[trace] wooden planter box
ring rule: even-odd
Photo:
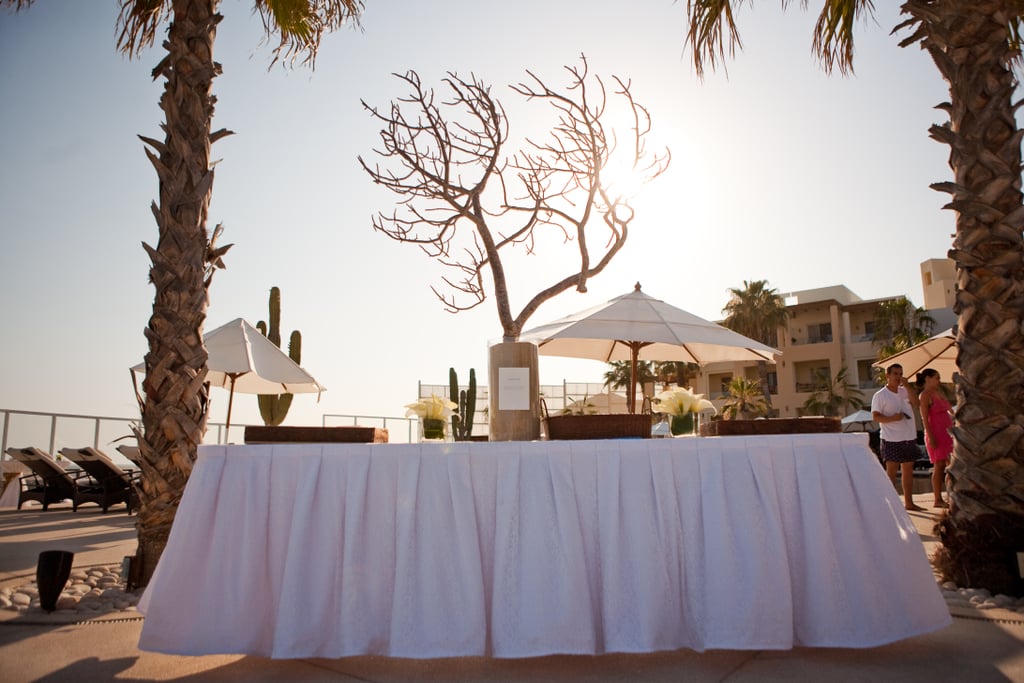
[[[609,415],[558,415],[546,417],[548,440],[608,439],[621,438],[651,438],[652,419],[650,414],[611,414]]]
[[[245,443],[249,444],[270,443],[388,443],[388,430],[379,428],[354,426],[326,427],[271,426],[246,426],[244,435]]]
[[[701,436],[757,435],[767,435],[809,433],[836,433],[841,432],[840,418],[812,417],[804,418],[778,418],[751,420],[718,420],[702,423],[700,429]]]

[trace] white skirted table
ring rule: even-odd
[[[236,653],[288,658],[373,654],[418,658],[476,655],[524,657],[561,653],[643,652],[670,649],[786,649],[796,646],[871,647],[936,630],[952,623],[913,524],[861,433],[636,440],[428,444],[334,444],[203,446],[185,492],[165,551],[139,606],[145,614],[140,649],[179,654]]]

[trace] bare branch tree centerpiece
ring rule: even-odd
[[[564,89],[554,89],[533,73],[510,89],[530,103],[547,104],[558,116],[544,139],[525,137],[522,148],[509,154],[510,128],[503,105],[480,79],[449,72],[442,80],[446,99],[440,99],[414,70],[396,76],[410,92],[382,110],[363,102],[364,108],[382,124],[377,164],[358,159],[372,180],[400,197],[393,212],[373,217],[374,228],[397,241],[415,244],[452,273],[432,290],[449,312],[470,310],[492,295],[503,332],[503,342],[491,346],[489,356],[490,440],[531,440],[539,437],[540,400],[536,344],[517,341],[527,319],[546,301],[570,288],[586,293],[588,280],[602,271],[625,244],[634,212],[631,203],[636,188],[664,172],[671,158],[667,150],[649,154],[645,143],[651,127],[647,109],[633,99],[630,82],[613,75],[614,89],[609,93],[600,77],[590,74],[585,56],[579,66],[564,66],[570,81]],[[534,256],[539,241],[547,247],[552,236],[567,253],[568,272],[553,273],[550,281],[513,313],[505,255]],[[608,124],[613,100],[629,116],[628,134],[618,132]],[[614,168],[628,168],[629,181],[619,177]]]

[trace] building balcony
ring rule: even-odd
[[[791,337],[791,344],[795,346],[825,343],[833,343],[833,335],[822,335],[820,336],[811,336],[803,338],[799,338]]]

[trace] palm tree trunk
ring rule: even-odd
[[[136,584],[145,587],[165,546],[180,498],[207,426],[206,351],[201,340],[208,302],[207,260],[210,241],[206,226],[213,176],[210,164],[211,126],[213,111],[212,82],[220,68],[213,60],[213,43],[220,16],[215,12],[220,0],[174,0],[169,34],[164,44],[168,54],[154,70],[154,77],[163,76],[166,82],[160,105],[165,115],[164,142],[144,139],[156,152],[146,151],[159,175],[159,206],[153,206],[160,236],[156,249],[144,244],[152,262],[150,277],[155,289],[153,312],[145,331],[150,349],[146,357],[145,395],[139,441],[143,475],[137,526],[139,543],[132,574]]]
[[[1011,56],[1007,2],[1000,0],[909,0],[901,8],[916,21],[915,34],[903,44],[919,41],[930,53],[950,88],[949,124],[931,127],[932,137],[951,146],[950,162],[955,181],[934,186],[953,195],[949,208],[957,212],[956,233],[950,257],[956,261],[958,280],[955,309],[959,317],[959,375],[954,377],[957,399],[954,455],[949,470],[951,509],[937,526],[943,546],[933,559],[944,578],[963,586],[985,587],[993,592],[1024,596],[1024,581],[1017,570],[1016,553],[1024,550],[1024,507],[1020,501],[1024,485],[1024,342],[1021,327],[1024,317],[1024,213],[1021,190],[1021,132],[1017,130],[1013,100],[1015,81],[1010,69]]]

